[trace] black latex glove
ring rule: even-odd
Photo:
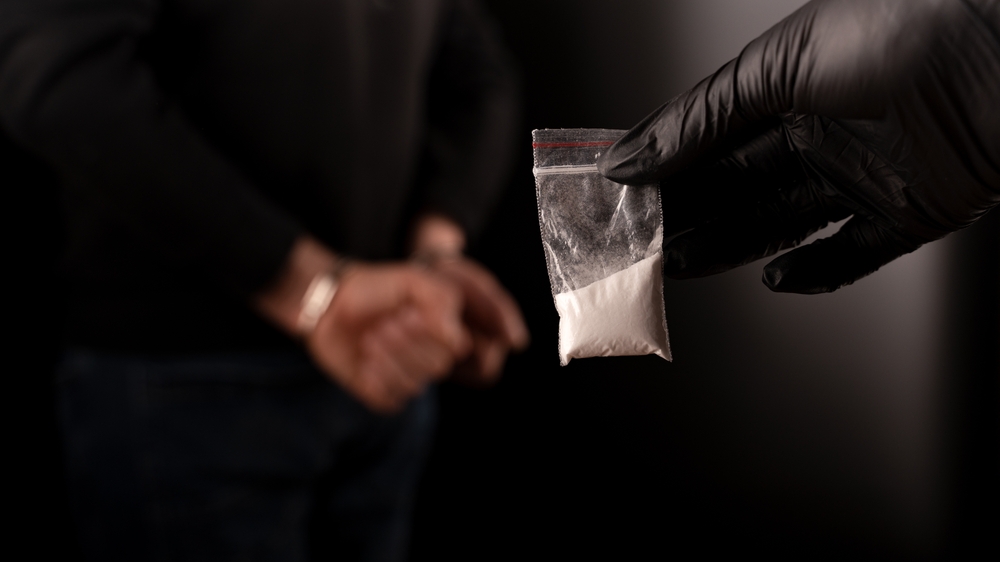
[[[737,58],[687,92],[660,107],[603,154],[597,164],[603,174],[616,182],[633,184],[661,182],[667,235],[684,231],[665,247],[665,272],[672,278],[689,278],[721,272],[796,245],[829,222],[853,216],[835,235],[782,255],[764,267],[764,283],[774,291],[805,293],[829,292],[869,274],[895,258],[974,222],[1000,201],[1000,2],[964,0],[814,0],[749,44]]]

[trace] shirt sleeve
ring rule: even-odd
[[[518,80],[498,30],[475,0],[456,0],[444,23],[440,45],[428,82],[428,118],[424,166],[429,170],[426,181],[424,208],[448,215],[462,225],[470,237],[474,237],[482,230],[508,179],[508,170],[513,158],[513,144],[520,117]]]
[[[160,0],[5,0],[0,3],[0,124],[12,138],[47,161],[101,216],[113,219],[120,231],[140,242],[165,267],[175,266],[238,294],[248,295],[265,286],[280,270],[300,229],[293,219],[267,200],[253,185],[203,138],[179,107],[159,90],[152,71],[139,56],[139,43],[155,23]]]

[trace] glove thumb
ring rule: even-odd
[[[862,218],[856,216],[850,220],[833,236],[793,250],[771,261],[764,269],[762,282],[774,292],[812,294],[832,292],[872,273],[887,263],[914,250],[922,244],[902,240],[897,235]]]

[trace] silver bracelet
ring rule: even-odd
[[[322,316],[328,309],[339,288],[341,277],[350,260],[340,259],[334,271],[321,273],[314,277],[303,296],[299,313],[296,323],[296,330],[301,336],[306,336],[312,333]]]

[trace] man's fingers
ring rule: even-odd
[[[443,272],[455,279],[462,288],[465,296],[465,316],[475,327],[489,335],[499,337],[510,347],[521,350],[529,343],[529,333],[519,307],[513,298],[488,271],[471,261],[465,259],[442,265]]]
[[[395,316],[384,320],[366,336],[366,352],[392,362],[394,367],[393,374],[398,372],[406,379],[401,386],[406,393],[420,393],[426,384],[442,378],[450,372],[458,358],[443,344],[435,339],[427,332],[424,321],[416,311],[408,309]]]
[[[311,353],[327,374],[374,411],[388,413],[396,410],[423,391],[428,383],[446,376],[457,362],[468,354],[472,340],[462,322],[463,293],[457,285],[431,272],[409,265],[375,266],[359,264],[346,273],[339,292],[307,341]]]
[[[480,333],[473,333],[473,351],[465,361],[458,366],[456,373],[458,381],[477,386],[487,386],[493,384],[500,377],[509,349],[503,342]]]
[[[889,231],[878,226],[865,219],[855,216],[834,235],[786,253],[769,263],[764,269],[763,281],[772,291],[810,294],[830,292],[870,274],[882,266],[898,257],[914,250],[919,246],[904,241]]]
[[[438,341],[430,335],[420,314],[414,308],[408,308],[399,315],[399,322],[401,330],[405,336],[405,340],[400,344],[406,347],[400,352],[409,358],[407,364],[414,376],[418,377],[425,382],[440,380],[451,371],[458,357],[453,354],[449,348]]]
[[[448,348],[428,334],[423,319],[415,309],[408,307],[398,313],[381,321],[360,337],[361,356],[358,369],[358,376],[353,386],[359,399],[372,409],[381,413],[392,413],[397,411],[411,399],[421,394],[429,383],[441,379],[451,371],[456,359]]]
[[[390,387],[385,375],[386,366],[382,359],[368,358],[359,364],[355,377],[345,382],[345,386],[360,402],[373,411],[383,414],[392,414],[398,412],[405,403],[405,399]]]
[[[478,374],[481,382],[488,384],[493,383],[500,375],[509,350],[503,343],[493,339],[481,337],[476,339],[474,356],[476,357]]]
[[[383,328],[379,330],[374,330],[362,337],[361,345],[363,354],[359,370],[361,381],[360,386],[364,389],[366,397],[383,408],[401,405],[423,392],[425,385],[420,379],[407,372],[406,366],[400,360],[398,350],[394,350],[395,336],[390,329]]]
[[[461,292],[448,282],[413,267],[408,276],[410,283],[408,287],[412,299],[412,303],[419,311],[429,334],[447,346],[455,356],[463,356],[468,353],[471,342],[470,335],[461,320],[463,302]]]

